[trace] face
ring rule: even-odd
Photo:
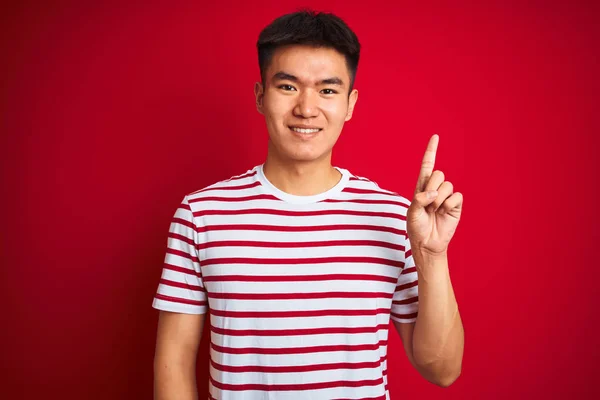
[[[299,162],[316,161],[331,158],[331,152],[342,130],[344,123],[351,119],[353,110],[358,97],[358,90],[353,90],[348,97],[350,77],[344,56],[334,49],[297,45],[291,45],[277,49],[265,74],[263,85],[257,81],[255,88],[257,108],[265,117],[270,139],[268,155],[277,157],[282,162]]]

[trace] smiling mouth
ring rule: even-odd
[[[291,126],[289,128],[293,131],[297,133],[304,134],[308,134],[308,135],[317,133],[321,131],[323,129],[321,128],[303,128]]]

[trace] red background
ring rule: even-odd
[[[183,195],[246,170],[264,161],[267,135],[264,119],[254,107],[253,84],[259,77],[255,44],[259,31],[275,17],[305,5],[339,14],[356,32],[363,46],[356,84],[360,94],[353,118],[346,126],[334,152],[334,163],[410,198],[428,137],[435,132],[441,135],[436,165],[464,196],[464,215],[450,249],[451,276],[465,326],[466,342],[462,376],[446,390],[426,382],[408,363],[397,334],[392,328],[388,352],[391,398],[458,399],[598,398],[598,384],[598,263],[591,248],[597,241],[598,133],[598,9],[585,2],[486,2],[482,5],[447,3],[316,2],[249,2],[187,3],[110,4],[98,1],[94,4],[19,3],[2,12],[0,126],[2,201],[1,297],[2,305],[0,396],[4,398],[149,399],[152,395],[152,369],[157,313],[150,305],[159,280],[170,220]],[[208,335],[204,335],[198,367],[201,399],[206,394]]]

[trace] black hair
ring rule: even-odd
[[[356,35],[341,18],[331,13],[317,12],[309,9],[305,9],[278,17],[262,30],[257,41],[258,58],[261,78],[264,84],[266,70],[268,69],[274,53],[277,48],[292,44],[304,44],[316,47],[325,47],[332,48],[344,55],[350,77],[350,85],[348,93],[352,90],[354,83],[360,55],[360,44]]]

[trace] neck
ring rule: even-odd
[[[341,179],[341,173],[331,165],[331,154],[322,160],[318,160],[302,162],[294,161],[285,161],[273,156],[272,152],[269,153],[263,167],[263,171],[266,178],[276,187],[280,190],[291,195],[306,196],[316,195],[327,191],[335,186]]]

